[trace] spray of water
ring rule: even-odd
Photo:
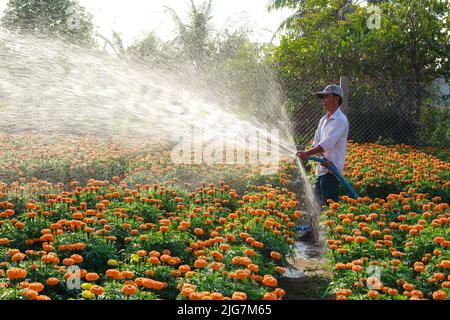
[[[194,129],[204,134],[211,140],[219,138],[227,142],[240,143],[238,137],[260,134],[259,140],[270,138],[283,145],[294,146],[289,129],[260,121],[264,114],[270,113],[273,119],[283,123],[288,123],[288,119],[279,101],[267,101],[267,105],[261,107],[258,116],[242,117],[238,111],[238,106],[227,103],[226,96],[210,96],[211,88],[199,87],[188,74],[178,73],[167,74],[167,70],[152,69],[64,43],[57,40],[3,32],[0,36],[0,95],[1,99],[0,124],[4,132],[29,131],[78,134],[82,135],[89,134],[108,136],[149,137],[162,137],[185,136]],[[272,137],[265,132],[269,129],[279,129],[280,138]],[[284,148],[279,153],[285,154]],[[267,88],[274,91],[278,88]]]
[[[88,49],[74,46],[58,40],[34,35],[19,34],[2,31],[0,35],[0,127],[3,134],[18,133],[41,133],[63,135],[67,134],[84,136],[91,135],[120,139],[141,138],[183,145],[182,140],[188,145],[200,145],[194,152],[195,163],[205,163],[205,145],[208,158],[221,158],[221,146],[225,145],[232,150],[246,149],[251,154],[269,154],[272,160],[292,159],[296,148],[289,125],[290,121],[282,105],[281,91],[274,81],[267,81],[267,92],[271,92],[268,99],[262,102],[257,114],[250,116],[243,115],[238,105],[230,103],[233,93],[219,91],[220,83],[203,84],[196,81],[185,67],[158,68],[146,66],[114,57]],[[321,212],[302,165],[297,163],[304,183],[308,212]],[[192,159],[192,149],[186,158],[186,150],[176,150],[174,158],[185,160]],[[311,222],[316,223],[317,213]],[[264,81],[271,78],[265,74]],[[238,162],[236,156],[231,162]]]
[[[322,209],[316,193],[309,181],[306,170],[300,159],[296,157],[296,160],[299,171],[300,176],[303,182],[301,185],[302,187],[302,194],[304,194],[306,212],[309,219],[308,218],[312,231],[312,242],[318,244],[320,243],[320,224],[319,226],[321,210]]]

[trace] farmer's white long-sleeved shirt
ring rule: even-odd
[[[348,132],[349,132],[349,123],[347,118],[339,107],[331,116],[325,115],[320,119],[318,127],[316,131],[313,143],[313,147],[319,145],[324,149],[323,156],[334,163],[340,173],[342,173],[344,166],[346,153]],[[320,176],[328,173],[328,169],[317,163],[315,175]]]

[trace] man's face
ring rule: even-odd
[[[322,97],[322,102],[325,109],[329,110],[334,108],[339,105],[339,97],[335,95],[331,94],[327,94]]]

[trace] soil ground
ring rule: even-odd
[[[334,295],[327,292],[328,286],[332,279],[332,275],[327,264],[327,260],[323,256],[323,245],[315,245],[305,241],[297,241],[295,246],[296,248],[296,256],[287,260],[291,266],[283,277],[279,280],[279,286],[286,291],[285,300],[331,300],[336,299]]]

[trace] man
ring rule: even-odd
[[[321,99],[324,107],[327,113],[320,119],[318,127],[315,133],[312,149],[305,151],[300,151],[296,154],[300,159],[304,160],[308,157],[314,155],[323,155],[324,158],[332,162],[340,173],[342,173],[344,166],[349,128],[349,123],[347,118],[340,108],[343,97],[343,92],[340,86],[334,85],[327,85],[323,91],[316,93],[317,97]],[[318,178],[316,185],[316,190],[320,198],[322,205],[326,205],[329,198],[335,201],[339,201],[339,196],[338,192],[339,186],[339,181],[326,165],[318,163],[316,167],[316,174]]]

